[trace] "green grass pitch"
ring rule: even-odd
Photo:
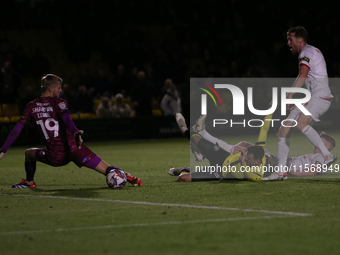
[[[73,163],[57,168],[38,163],[35,179],[38,187],[34,189],[12,189],[11,185],[19,181],[24,177],[24,147],[12,147],[0,162],[0,253],[4,255],[13,254],[163,254],[339,254],[340,246],[340,179],[334,178],[294,179],[270,182],[219,181],[195,183],[177,183],[175,177],[167,176],[168,168],[188,165],[190,161],[189,142],[184,138],[163,140],[143,140],[85,144],[109,164],[116,165],[141,178],[144,184],[143,188],[127,186],[120,190],[112,190],[107,187],[104,176],[86,168],[77,168]],[[291,155],[295,156],[312,152],[312,146],[303,136],[295,134],[291,144]],[[267,149],[276,154],[277,148],[277,137],[271,134],[268,138]],[[228,137],[228,143],[233,144],[243,140],[255,142],[256,136]],[[340,142],[340,132],[328,132],[335,137]],[[340,155],[339,147],[333,150],[335,155]]]

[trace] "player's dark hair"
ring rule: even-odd
[[[331,149],[334,149],[332,148],[336,147],[336,142],[335,138],[329,135],[324,132],[321,132],[320,135],[320,137],[325,139],[326,141],[330,143],[332,147]]]
[[[254,159],[257,160],[263,161],[262,160],[262,159],[264,156],[264,151],[263,147],[255,145],[251,146],[249,146],[247,150],[248,154],[252,154],[254,155]]]
[[[308,36],[308,32],[307,31],[304,27],[300,26],[295,26],[297,27],[290,27],[288,31],[287,30],[287,35],[289,35],[291,33],[295,33],[295,37],[299,38],[303,38],[304,42],[307,43]]]
[[[51,74],[47,74],[41,78],[41,88],[42,92],[45,92],[47,88],[51,86],[52,85],[58,84],[62,84],[63,80],[59,77],[57,75]]]

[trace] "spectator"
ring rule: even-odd
[[[123,100],[124,98],[123,94],[119,93],[115,96],[116,102],[114,106],[113,104],[113,117],[118,118],[131,117],[132,115],[131,107],[126,103],[125,104]]]
[[[112,87],[113,89],[113,85],[112,83],[107,76],[104,70],[103,69],[99,69],[97,75],[97,76],[95,79],[95,87],[96,93],[98,96],[98,98],[102,97],[106,94],[112,95],[113,94]]]
[[[94,104],[92,97],[89,94],[85,86],[84,85],[80,85],[78,88],[78,92],[75,97],[75,112],[80,113],[92,113]]]
[[[80,82],[80,84],[84,85],[86,88],[89,94],[94,95],[95,87],[95,80],[91,73],[90,69],[88,68],[86,68],[81,71]]]
[[[114,81],[114,86],[113,91],[115,94],[120,93],[124,95],[126,98],[130,84],[130,80],[128,76],[126,75],[125,66],[122,64],[120,64],[117,69],[117,75]]]
[[[96,117],[99,118],[112,118],[113,116],[113,107],[110,101],[108,96],[106,95],[104,95],[101,100],[101,102],[98,106],[96,110]]]
[[[162,82],[154,75],[154,71],[152,67],[153,66],[148,66],[144,69],[146,69],[145,74],[146,72],[146,78],[148,82],[152,85],[154,89],[155,95],[159,95],[161,90]]]
[[[181,102],[178,91],[170,78],[165,80],[165,84],[164,86],[166,90],[166,92],[161,101],[160,105],[161,109],[166,116],[169,115],[174,115],[177,113],[181,112]]]
[[[136,116],[152,116],[152,106],[154,93],[153,91],[153,87],[147,82],[145,78],[145,74],[142,70],[137,73],[137,79],[133,84],[131,88],[131,92],[130,93],[134,108],[136,112]]]

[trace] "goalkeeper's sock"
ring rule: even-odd
[[[25,161],[26,180],[28,182],[33,182],[34,178],[34,175],[36,171],[36,161],[32,162]]]
[[[278,147],[278,163],[279,171],[277,172],[280,176],[281,175],[286,171],[284,171],[287,163],[288,153],[289,155],[290,138],[279,138]]]
[[[309,125],[308,125],[302,129],[302,132],[315,147],[319,148],[323,156],[325,156],[331,154],[326,147],[318,133],[316,132],[314,128],[313,128]]]

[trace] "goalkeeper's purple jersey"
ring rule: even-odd
[[[46,144],[46,149],[55,156],[61,153],[67,153],[75,151],[78,149],[73,135],[62,119],[62,115],[65,113],[69,113],[68,106],[65,100],[60,98],[48,97],[40,97],[27,104],[26,108],[24,109],[23,114],[19,122],[24,125],[29,122],[31,122],[35,124],[39,130],[40,133]]]

